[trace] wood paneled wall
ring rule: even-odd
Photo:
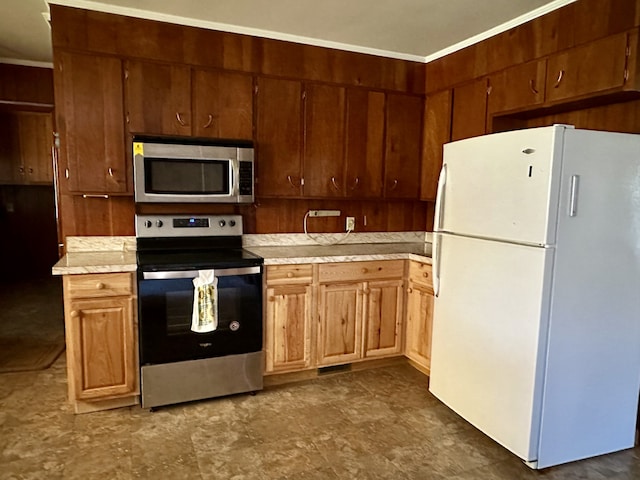
[[[6,64],[0,64],[0,105],[10,106],[15,103],[17,107],[26,107],[19,104],[35,104],[52,110],[54,102],[53,78],[52,69]]]

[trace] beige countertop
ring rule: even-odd
[[[431,264],[431,242],[395,242],[393,243],[354,243],[330,245],[289,245],[267,246],[245,246],[246,249],[265,259],[265,265],[342,262],[380,260],[409,259]],[[135,272],[137,267],[136,262],[135,243],[128,238],[122,237],[79,237],[71,239],[68,246],[70,251],[52,267],[52,275],[128,272]]]
[[[309,245],[289,246],[260,246],[244,247],[249,251],[264,258],[266,265],[272,265],[306,263],[321,263],[378,260],[409,259],[431,264],[431,243],[421,243],[391,243],[330,245],[324,246]]]

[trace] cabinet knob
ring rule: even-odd
[[[74,310],[70,312],[70,316],[73,318],[75,318],[79,317],[79,312],[75,310]]]
[[[366,268],[362,268],[361,271],[362,274],[364,274],[368,273],[368,269]]]
[[[101,282],[99,282],[96,284],[96,288],[99,290],[103,289],[105,288],[105,284]]]
[[[30,167],[29,169],[29,173],[32,174],[34,173],[34,169]]]
[[[272,302],[275,301],[275,296],[269,296],[268,301]]]
[[[408,293],[412,293],[413,292],[413,288],[409,287],[407,290]]]
[[[429,273],[427,272],[423,272],[423,276],[424,278],[428,278],[429,277]]]
[[[288,278],[293,278],[294,275],[293,272],[288,272],[287,275]]]
[[[370,295],[371,290],[368,288],[367,288],[363,290],[364,293],[368,295],[369,293]]]

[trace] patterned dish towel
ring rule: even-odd
[[[193,279],[194,288],[194,298],[191,330],[197,333],[206,333],[216,330],[218,325],[218,303],[217,284],[218,280],[215,276],[214,270],[200,270],[198,277]]]

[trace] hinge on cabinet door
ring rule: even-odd
[[[628,80],[629,76],[629,70],[625,68],[624,72],[624,76],[623,78],[625,84]]]
[[[306,91],[303,91],[302,94],[302,99],[306,99]]]
[[[304,186],[304,178],[301,178],[300,181],[300,186]]]
[[[59,132],[55,132],[55,130],[53,133],[54,141],[53,143],[55,148],[59,149],[60,147],[60,136]]]
[[[487,78],[486,83],[486,94],[489,95],[491,94],[492,90],[492,88],[491,83],[489,78]]]
[[[128,81],[129,75],[128,69],[125,69],[124,72],[124,79]]]
[[[129,113],[128,111],[126,114],[125,120],[126,118],[126,123],[129,124],[130,124],[130,120]]]
[[[254,94],[257,95],[258,93],[258,85],[255,85],[254,88]]]

